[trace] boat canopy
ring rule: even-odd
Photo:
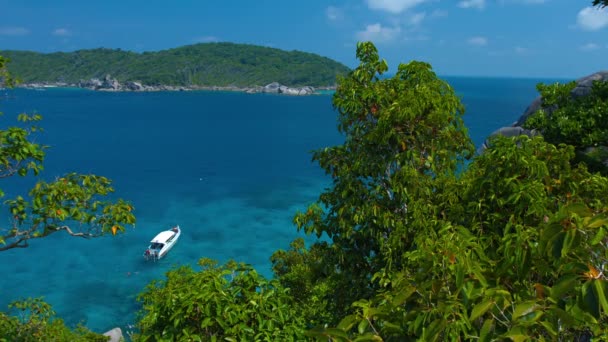
[[[176,234],[175,232],[171,231],[164,231],[160,233],[153,239],[152,238],[151,243],[165,243],[172,237]]]

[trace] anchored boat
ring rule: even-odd
[[[177,225],[169,230],[163,231],[158,234],[152,239],[150,244],[146,250],[143,255],[146,260],[156,260],[160,259],[166,255],[171,249],[175,244],[179,238],[181,234],[181,228]]]

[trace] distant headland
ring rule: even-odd
[[[102,91],[156,91],[211,90],[242,91],[250,93],[275,93],[291,95],[306,95],[314,93],[316,89],[331,89],[335,87],[337,76],[344,75],[350,71],[348,67],[331,59],[314,54],[298,51],[285,51],[279,49],[245,44],[225,43],[202,43],[161,51],[139,53],[117,49],[102,48],[69,52],[41,53],[37,52],[8,50],[0,51],[0,55],[9,58],[8,70],[21,81],[23,87],[76,87]]]

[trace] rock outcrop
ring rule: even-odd
[[[315,93],[315,89],[309,86],[299,87],[290,87],[282,85],[277,82],[273,82],[263,87],[248,88],[247,93],[268,93],[289,95],[298,96],[306,95],[310,95]]]
[[[296,87],[290,87],[274,82],[264,86],[241,88],[234,86],[227,86],[223,87],[215,86],[193,86],[189,87],[179,86],[157,85],[152,86],[143,84],[135,81],[129,81],[121,83],[107,74],[102,80],[94,78],[87,80],[82,80],[75,86],[98,91],[176,91],[199,90],[232,91],[243,91],[247,93],[266,93],[290,95],[297,96],[310,95],[315,93],[315,88],[310,86]]]
[[[492,133],[490,137],[500,134],[509,137],[524,134],[531,136],[538,134],[536,131],[526,129],[522,127],[528,117],[541,108],[542,101],[542,97],[538,96],[526,109],[516,122],[511,126],[501,128]],[[593,81],[608,81],[608,71],[600,71],[576,80],[576,86],[571,92],[571,96],[576,97],[584,96],[590,93]],[[480,152],[487,148],[488,141],[487,139],[480,148]],[[554,108],[547,108],[546,110],[549,115],[556,109]]]
[[[124,341],[124,337],[122,333],[122,330],[118,327],[115,328],[104,333],[103,332],[103,336],[106,336],[110,338],[108,341],[111,342],[119,342]]]

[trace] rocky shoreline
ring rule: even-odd
[[[17,86],[30,89],[39,89],[61,87],[67,87],[87,89],[97,91],[120,92],[145,92],[168,91],[194,91],[198,90],[217,91],[232,91],[243,92],[251,94],[262,93],[279,94],[296,96],[300,96],[317,94],[317,90],[332,90],[336,87],[323,87],[315,88],[310,86],[296,87],[290,87],[274,82],[264,86],[241,87],[233,86],[197,86],[199,85],[187,86],[155,85],[147,85],[134,81],[127,81],[122,83],[108,74],[102,79],[94,78],[87,80],[82,80],[78,83],[44,82],[24,83]]]

